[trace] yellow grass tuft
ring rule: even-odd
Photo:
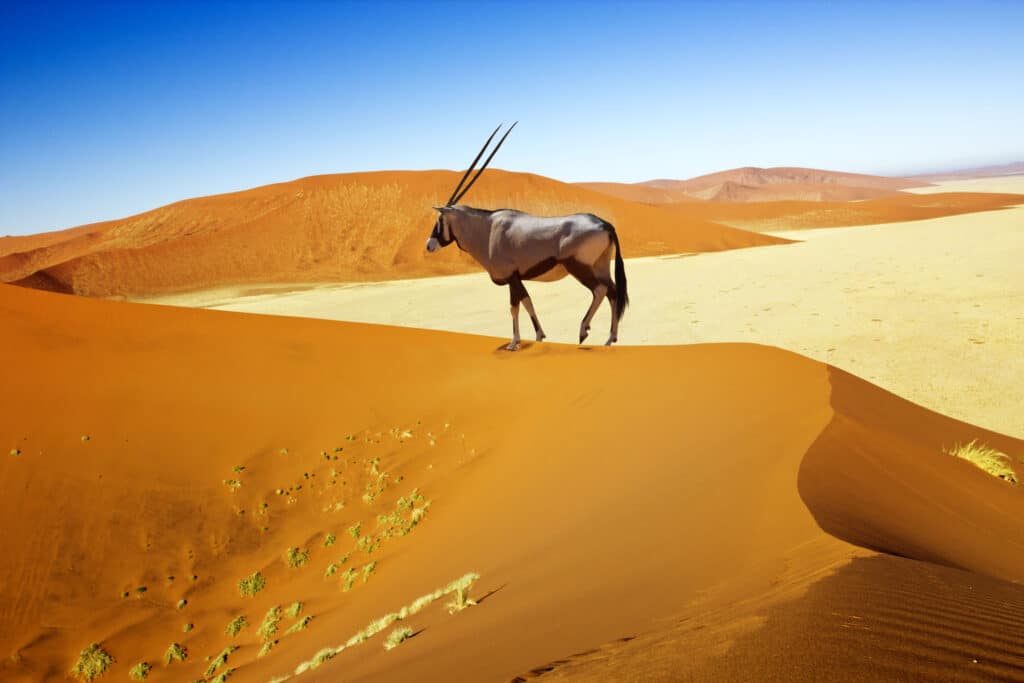
[[[115,660],[96,643],[92,643],[81,651],[79,658],[75,665],[69,672],[74,676],[88,682],[102,675]]]
[[[1018,484],[1016,473],[1010,465],[1011,461],[1010,457],[1004,453],[987,446],[977,443],[977,439],[963,445],[957,444],[952,448],[943,451],[947,454],[960,458],[969,462],[993,476],[1013,484]]]

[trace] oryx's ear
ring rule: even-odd
[[[453,211],[453,207],[449,206],[442,206],[440,207],[436,206],[432,208],[442,214],[444,214]]]

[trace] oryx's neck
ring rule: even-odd
[[[470,254],[483,267],[488,270],[490,264],[489,247],[492,223],[490,213],[485,211],[466,207],[450,220],[450,228],[459,248]]]

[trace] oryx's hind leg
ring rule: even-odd
[[[611,315],[610,336],[604,345],[609,346],[616,342],[620,316],[617,310],[618,290],[614,282],[609,279],[606,283],[608,300],[610,308]]]
[[[579,340],[582,345],[589,333],[591,320],[608,292],[608,284],[611,278],[602,279],[592,266],[578,261],[569,261],[564,264],[566,269],[582,284],[591,290],[593,297],[592,302],[581,322],[579,336]]]
[[[509,282],[511,312],[513,324],[513,339],[505,348],[513,351],[518,349],[520,345],[519,318],[519,308],[520,302],[524,304],[531,318],[536,334],[537,341],[542,341],[546,336],[542,329],[527,291],[519,275],[515,275]]]

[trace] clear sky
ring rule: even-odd
[[[552,2],[175,2],[87,3],[4,3],[0,13],[0,235],[56,229],[132,214],[187,197],[231,191],[314,174],[385,169],[461,168],[497,122],[520,120],[494,165],[570,181],[684,178],[737,166],[797,165],[870,173],[910,173],[1024,159],[1024,4],[1021,0],[944,2]]]

